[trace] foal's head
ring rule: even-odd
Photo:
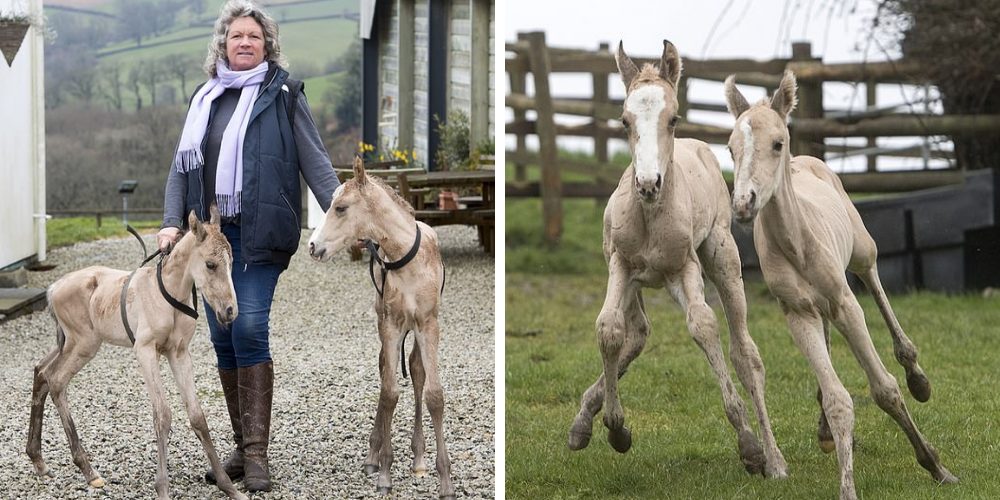
[[[220,228],[220,213],[214,204],[210,207],[211,219],[209,223],[200,222],[193,210],[188,217],[188,222],[195,239],[195,243],[187,264],[187,268],[206,301],[216,313],[218,323],[229,324],[235,319],[238,313],[238,307],[232,277],[233,253],[230,245]]]
[[[339,186],[333,195],[330,206],[321,225],[314,230],[309,242],[309,253],[315,260],[327,261],[337,252],[352,245],[359,240],[371,239],[377,241],[383,236],[378,229],[385,218],[406,212],[412,219],[413,208],[379,177],[366,175],[362,159],[355,158],[353,167],[354,177]]]
[[[653,202],[662,186],[664,175],[673,162],[674,134],[678,119],[677,87],[682,69],[681,59],[674,45],[668,41],[663,40],[663,51],[659,65],[645,64],[641,71],[625,53],[621,41],[616,53],[616,62],[626,89],[626,96],[623,107],[622,122],[626,130],[631,151],[634,174],[634,186],[644,202]]]
[[[725,89],[728,109],[737,120],[729,141],[729,147],[734,163],[734,187],[732,200],[734,216],[741,222],[750,222],[762,207],[768,203],[779,186],[791,157],[789,150],[789,132],[786,124],[788,116],[796,104],[796,81],[793,72],[786,70],[777,90],[770,100],[764,99],[751,107],[735,85],[735,76],[729,76],[725,83]]]

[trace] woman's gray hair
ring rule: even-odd
[[[255,3],[249,0],[229,0],[222,7],[218,18],[215,23],[212,39],[209,44],[207,56],[203,68],[210,78],[217,77],[216,64],[218,60],[227,60],[226,45],[228,30],[233,21],[242,17],[251,17],[262,27],[264,38],[264,60],[282,67],[287,67],[287,60],[281,52],[279,39],[278,26],[274,19]]]

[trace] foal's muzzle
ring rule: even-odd
[[[753,220],[757,213],[759,208],[757,204],[757,196],[755,190],[751,188],[747,194],[734,195],[732,204],[733,208],[733,213],[738,222],[747,223]]]
[[[238,314],[238,306],[232,304],[216,310],[216,314],[217,320],[220,324],[227,325],[231,324],[236,318]]]
[[[318,261],[325,261],[328,256],[325,245],[318,245],[314,242],[309,242],[309,253],[312,258]]]
[[[635,177],[635,184],[637,191],[642,199],[647,202],[654,201],[662,185],[662,175],[658,172],[654,178],[646,178],[642,179],[638,176]]]

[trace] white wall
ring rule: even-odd
[[[43,60],[43,42],[41,30],[31,27],[9,68],[5,60],[0,60],[0,152],[0,246],[0,268],[36,255],[43,261],[45,252],[44,217],[35,217],[45,212],[44,125],[44,87],[42,78]],[[22,12],[26,9],[37,18],[41,18],[42,0],[0,0],[0,12]]]

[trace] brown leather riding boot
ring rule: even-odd
[[[244,368],[239,368],[239,399],[243,432],[244,484],[248,492],[271,491],[271,482],[269,476],[267,454],[272,403],[273,373],[273,363],[269,361]]]
[[[223,462],[223,468],[233,482],[239,481],[244,475],[243,439],[242,425],[240,415],[240,411],[238,375],[238,369],[229,370],[220,368],[218,370],[234,435],[233,436],[236,447]],[[216,484],[216,477],[214,471],[210,470],[205,473],[205,480],[210,484]]]

